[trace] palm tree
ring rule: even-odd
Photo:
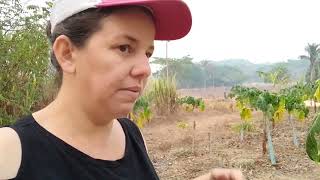
[[[320,50],[320,45],[315,43],[311,43],[313,44],[309,44],[305,47],[305,51],[309,54],[308,55],[304,55],[300,56],[300,59],[309,60],[310,62],[310,64],[306,77],[310,77],[305,79],[310,82],[313,82],[320,77],[318,77],[319,73],[316,71],[319,71],[318,62],[319,64]]]

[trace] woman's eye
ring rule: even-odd
[[[132,48],[128,45],[120,45],[119,48],[120,51],[124,53],[130,53],[131,49]]]

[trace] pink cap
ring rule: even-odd
[[[73,15],[90,8],[107,8],[107,7],[127,5],[143,6],[149,9],[153,15],[155,20],[156,32],[155,40],[174,40],[182,38],[188,34],[191,28],[192,24],[192,18],[191,13],[186,3],[181,0],[76,0],[78,1],[70,0],[56,0],[52,9],[51,14],[50,20],[52,28],[52,31],[58,23]]]

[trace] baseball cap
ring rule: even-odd
[[[56,0],[51,11],[50,21],[51,23],[51,31],[53,31],[56,25],[71,16],[78,13],[91,8],[105,8],[117,6],[142,6],[150,10],[154,17],[156,29],[156,35],[155,40],[174,40],[182,38],[188,34],[191,28],[192,24],[192,18],[191,13],[189,8],[185,2],[181,0]]]

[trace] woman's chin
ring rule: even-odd
[[[127,117],[129,113],[133,110],[134,103],[128,103],[126,104],[122,104],[117,107],[113,107],[116,108],[118,108],[113,112],[118,112],[116,113],[117,117],[120,117],[118,118],[123,117]]]

